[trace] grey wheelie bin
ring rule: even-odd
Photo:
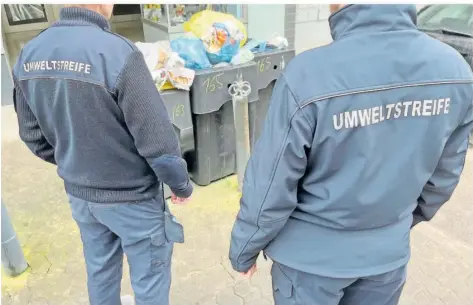
[[[263,125],[269,106],[272,93],[275,83],[287,64],[295,55],[295,49],[285,49],[283,50],[272,50],[255,54],[254,60],[256,64],[256,70],[257,76],[254,83],[251,82],[252,90],[258,91],[259,99],[258,101],[250,101],[248,113],[249,113],[250,147],[252,149],[260,135]]]
[[[205,186],[218,179],[234,174],[236,170],[236,158],[235,133],[232,98],[228,91],[230,85],[240,77],[251,84],[255,82],[257,65],[253,62],[238,66],[233,66],[197,71],[191,89],[191,103],[194,126],[195,152],[193,156],[192,166],[190,167],[192,180],[199,185]],[[258,90],[253,90],[248,98],[250,103],[258,100]]]
[[[160,93],[167,111],[179,140],[183,157],[187,162],[188,156],[195,150],[194,135],[194,130],[193,126],[191,108],[189,91],[181,90],[167,90]],[[166,184],[164,187],[164,194],[166,199],[170,197],[171,193],[169,188]]]

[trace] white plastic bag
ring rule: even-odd
[[[160,41],[153,43],[146,43],[138,42],[135,44],[139,50],[143,53],[148,68],[152,71],[164,68],[167,61],[172,52],[169,41]]]
[[[157,70],[151,71],[151,75],[155,83],[158,90],[161,91],[166,83],[168,76],[167,78],[167,73],[165,69],[161,69]]]
[[[177,53],[173,52],[169,41],[160,41],[153,43],[147,43],[137,42],[136,45],[139,50],[143,53],[146,64],[159,91],[175,88],[185,90],[189,90],[193,82],[196,73],[192,70],[185,68],[185,60],[180,57]]]
[[[222,63],[219,63],[215,65],[211,66],[214,68],[221,68],[230,66],[230,63],[224,62],[220,62]]]
[[[173,86],[174,87],[178,89],[189,91],[194,79],[195,75],[195,71],[190,69],[184,68],[179,68],[175,69],[169,69],[167,72],[168,76],[168,80]]]
[[[167,72],[167,79],[175,88],[189,91],[194,79],[195,75],[195,71],[187,68],[185,68],[185,62],[178,54],[173,52],[168,59],[165,68]]]
[[[278,49],[283,49],[288,47],[288,41],[285,37],[281,36],[276,33],[272,35],[272,36],[268,41],[268,45],[270,45],[275,47]]]
[[[247,63],[253,60],[254,58],[254,53],[249,50],[250,49],[243,48],[238,51],[238,53],[232,58],[231,63],[233,65],[239,65]]]

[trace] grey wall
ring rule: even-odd
[[[3,38],[2,36],[1,55],[1,104],[2,106],[7,105],[12,105],[13,103],[13,99],[12,95],[13,89],[13,84],[10,70],[4,50],[3,45]]]
[[[332,41],[328,21],[330,14],[328,5],[300,4],[296,5],[295,24],[295,45],[296,53],[300,53],[309,49],[328,44]]]
[[[274,4],[250,4],[248,7],[248,13],[247,17],[248,23],[247,30],[248,28],[248,37],[259,40],[268,40],[273,34],[284,35],[285,27],[284,21],[286,12],[286,5]]]
[[[296,30],[296,19],[297,5],[293,4],[289,4],[285,5],[284,32],[284,36],[288,39],[289,47],[290,48],[295,48]]]
[[[332,42],[328,21],[329,15],[330,17],[329,5],[323,4],[298,4],[296,5],[286,5],[286,23],[293,22],[293,28],[295,29],[294,42],[296,53],[300,53],[309,49],[325,45]],[[295,7],[294,9],[295,20],[289,19],[288,21],[288,7]],[[416,6],[418,10],[427,5],[425,4],[418,4]],[[286,28],[290,29],[292,27],[288,24],[286,24]]]

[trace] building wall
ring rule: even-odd
[[[329,15],[330,17],[329,5],[323,4],[297,4],[295,11],[295,45],[296,53],[300,53],[309,49],[329,44],[332,40],[328,21]],[[423,8],[427,4],[416,4],[417,10]]]
[[[5,52],[3,40],[3,36],[2,34],[1,55],[1,106],[10,105],[13,103],[13,98],[12,94],[13,90],[13,84],[9,64],[7,60],[7,55]]]
[[[296,7],[295,30],[295,45],[296,53],[300,53],[309,49],[325,45],[332,42],[328,20],[330,14],[328,5],[304,4],[298,4]]]
[[[287,4],[285,5],[266,5],[250,4],[248,7],[248,36],[251,38],[264,40],[270,37],[274,34],[282,35],[288,39],[290,48],[295,48],[297,54],[309,49],[327,44],[332,41],[328,24],[328,18],[330,14],[328,5]]]
[[[265,40],[271,37],[272,34],[284,35],[285,31],[284,25],[285,13],[285,5],[271,4],[249,4],[248,7],[248,34],[250,38],[261,40]]]

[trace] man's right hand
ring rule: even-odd
[[[257,268],[256,264],[255,264],[246,272],[240,272],[245,278],[250,279],[254,274],[255,272],[256,274]]]
[[[173,193],[171,195],[171,202],[174,204],[180,205],[184,205],[187,204],[191,197],[186,198],[178,197]]]

